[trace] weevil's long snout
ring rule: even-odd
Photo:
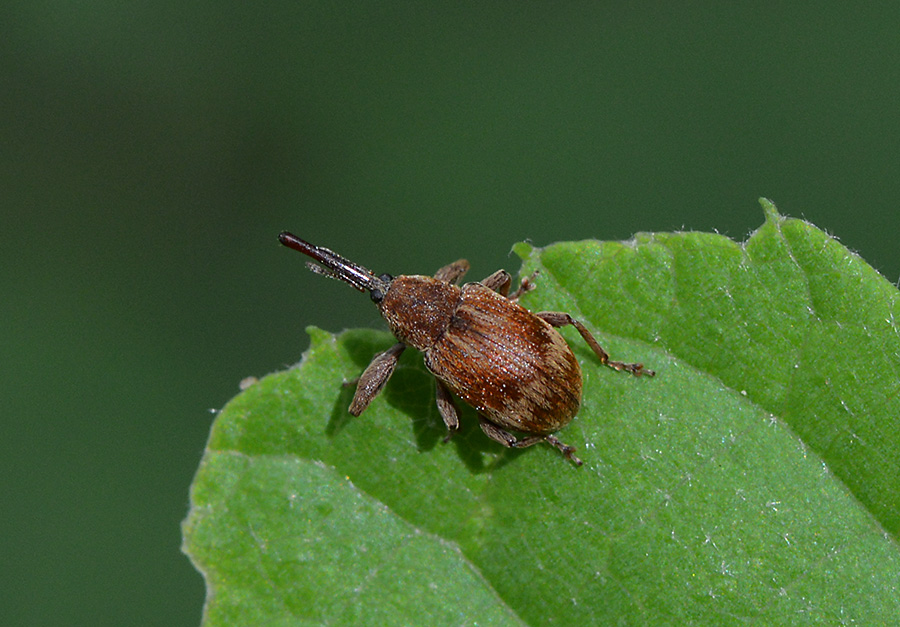
[[[316,246],[288,232],[285,231],[279,234],[279,241],[284,245],[300,252],[312,258],[322,266],[307,264],[314,272],[344,281],[360,291],[379,290],[383,292],[387,287],[384,280],[376,276],[369,270],[344,258],[327,248]]]

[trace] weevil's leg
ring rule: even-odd
[[[485,286],[503,296],[507,296],[511,283],[511,276],[504,270],[498,270],[488,277],[482,280],[481,283]]]
[[[436,404],[440,414],[448,430],[448,432],[443,441],[448,442],[457,431],[459,427],[459,423],[458,410],[453,400],[450,392],[440,380],[435,379],[436,385]]]
[[[546,441],[560,450],[566,459],[570,460],[580,467],[583,463],[578,457],[574,455],[576,448],[565,444],[552,435],[546,436]]]
[[[530,276],[522,278],[519,287],[515,291],[508,295],[508,298],[513,301],[517,301],[519,297],[535,288],[537,286],[533,283],[539,272],[539,270],[535,270]]]
[[[628,363],[610,360],[608,355],[584,325],[567,313],[559,312],[540,312],[535,314],[556,328],[571,325],[575,327],[586,342],[600,359],[601,363],[620,371],[626,371],[636,376],[655,376],[655,371],[645,369],[642,363]]]
[[[433,277],[439,280],[447,282],[452,284],[456,284],[458,280],[464,276],[469,269],[469,265],[468,261],[464,259],[460,259],[439,269]]]
[[[511,433],[492,423],[482,416],[479,416],[481,428],[486,435],[493,440],[509,448],[525,448],[535,444],[544,440],[544,436],[530,436],[518,439]]]
[[[354,397],[349,409],[349,413],[354,416],[359,416],[382,389],[392,374],[405,347],[404,343],[398,343],[387,350],[375,356],[372,361],[360,377]]]
[[[554,435],[544,436],[529,436],[518,439],[512,434],[488,421],[484,417],[480,417],[480,425],[483,431],[488,437],[509,448],[525,448],[543,441],[550,443],[561,451],[565,457],[577,465],[582,465],[582,461],[574,455],[576,449],[561,442]]]
[[[498,270],[480,283],[513,301],[516,301],[523,294],[535,288],[533,280],[538,273],[537,270],[528,277],[522,279],[520,285],[515,291],[510,294],[509,291],[511,284],[511,276],[504,270]]]

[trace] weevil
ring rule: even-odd
[[[656,374],[641,364],[612,361],[584,324],[565,312],[531,312],[517,303],[519,296],[533,287],[530,278],[523,279],[519,288],[510,294],[511,275],[500,269],[482,281],[457,285],[470,266],[464,258],[443,267],[433,276],[376,274],[328,249],[313,245],[290,233],[281,232],[279,242],[314,259],[306,264],[312,272],[345,282],[361,292],[368,292],[399,343],[376,355],[360,377],[348,412],[358,417],[386,385],[407,345],[422,352],[426,368],[434,375],[436,383],[436,405],[448,431],[446,442],[459,429],[459,417],[453,394],[472,406],[479,415],[481,428],[488,437],[509,448],[523,448],[546,441],[577,465],[583,464],[574,454],[576,449],[560,441],[554,434],[571,422],[581,405],[582,371],[569,345],[555,327],[573,326],[604,365],[639,376]]]

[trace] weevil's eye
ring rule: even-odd
[[[370,296],[373,302],[379,303],[384,299],[385,291],[389,288],[394,277],[385,273],[378,277],[382,284],[382,289],[377,287],[370,289]]]

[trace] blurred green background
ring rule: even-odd
[[[299,360],[310,323],[336,332],[348,326],[382,326],[368,299],[345,286],[307,273],[300,256],[279,246],[275,235],[286,228],[383,273],[429,273],[457,257],[469,257],[477,279],[500,267],[519,268],[509,248],[517,240],[626,239],[636,230],[716,230],[741,240],[764,220],[756,198],[767,195],[786,214],[809,219],[858,251],[893,282],[900,272],[895,240],[900,227],[900,3],[759,3],[739,9],[711,3],[424,3],[60,2],[6,2],[0,10],[0,149],[2,186],[2,362],[3,400],[0,625],[197,625],[205,586],[179,548],[188,492],[214,414],[238,389],[239,379],[280,369]]]

